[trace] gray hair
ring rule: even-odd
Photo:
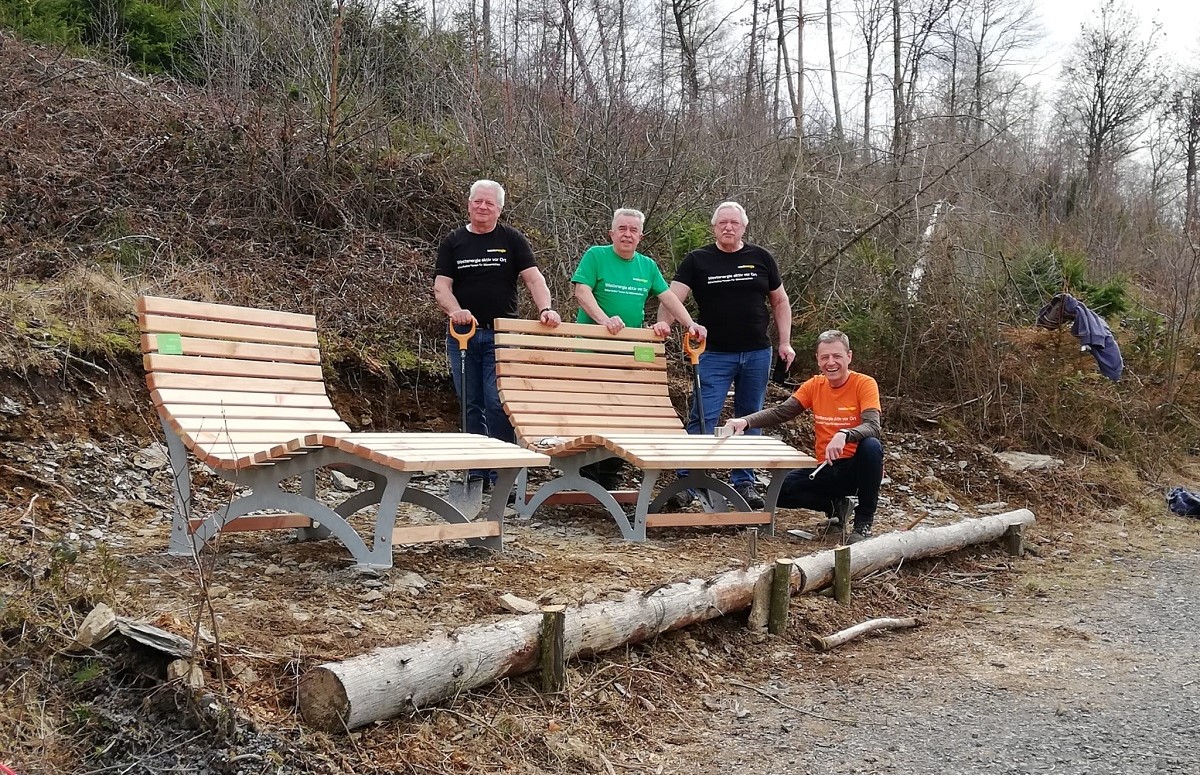
[[[710,223],[716,225],[719,212],[723,209],[735,209],[738,213],[743,226],[748,226],[748,216],[743,206],[739,203],[735,201],[725,201],[718,205],[714,211]]]
[[[481,179],[475,181],[471,186],[469,192],[469,199],[473,199],[479,189],[490,189],[495,193],[497,205],[503,209],[505,202],[505,191],[501,184],[495,181],[487,179]]]
[[[623,217],[632,217],[637,220],[639,229],[644,228],[645,218],[645,214],[638,210],[630,208],[620,208],[614,211],[612,223],[612,227],[615,228],[617,219]]]
[[[823,343],[838,342],[842,344],[848,352],[851,350],[850,341],[847,335],[839,330],[835,329],[831,329],[823,332],[817,337],[817,346]]]

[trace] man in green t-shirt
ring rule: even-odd
[[[612,244],[593,246],[586,251],[571,279],[580,308],[576,322],[603,325],[611,333],[615,334],[627,326],[643,327],[645,317],[645,305],[650,294],[654,294],[669,311],[672,319],[680,322],[693,338],[706,339],[706,328],[695,323],[678,297],[669,291],[669,286],[653,259],[635,250],[643,237],[644,214],[638,210],[623,208],[615,210],[610,233]],[[619,487],[621,462],[619,458],[611,458],[581,468],[581,474],[600,483],[607,490]],[[659,336],[664,338],[670,334],[670,323],[657,322],[650,327]]]

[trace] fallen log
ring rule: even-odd
[[[346,730],[414,711],[459,693],[537,668],[541,614],[528,614],[435,636],[414,644],[385,648],[341,662],[325,663],[307,673],[301,684],[298,697],[301,713],[309,724],[327,731]],[[583,605],[566,613],[563,654],[568,658],[599,653],[746,608],[751,604],[756,582],[773,564],[760,564],[721,573],[711,579],[696,579],[643,591],[632,590],[621,599]],[[850,573],[857,576],[882,568],[999,539],[1010,524],[1031,524],[1035,518],[1025,509],[914,532],[886,534],[854,545]],[[815,591],[833,580],[833,551],[828,551],[795,560],[789,581],[793,593]]]
[[[868,633],[881,630],[902,629],[915,627],[917,623],[916,619],[911,617],[902,618],[878,618],[869,620],[824,637],[815,635],[810,637],[810,642],[813,647],[821,651],[827,651],[837,647]]]

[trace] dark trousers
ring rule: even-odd
[[[859,441],[853,457],[838,460],[821,470],[813,480],[808,477],[814,469],[800,469],[789,472],[785,477],[777,504],[782,508],[803,508],[823,512],[828,516],[833,516],[835,499],[856,495],[858,500],[854,518],[854,527],[868,527],[872,525],[877,507],[879,491],[883,473],[883,450],[879,439],[870,438]]]

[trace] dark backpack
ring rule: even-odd
[[[1168,507],[1172,512],[1183,516],[1200,518],[1200,494],[1189,491],[1182,487],[1176,487],[1169,492],[1166,497]]]

